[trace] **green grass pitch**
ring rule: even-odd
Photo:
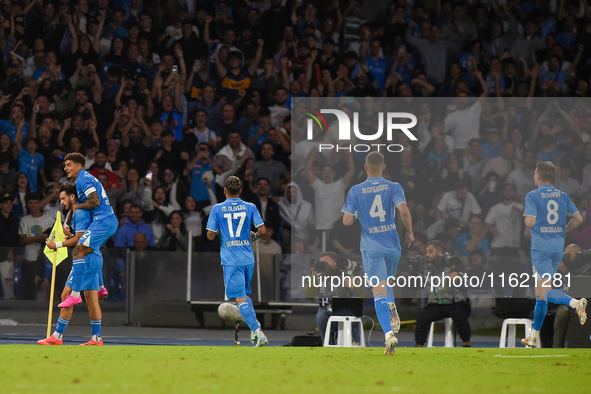
[[[384,356],[381,348],[348,349],[344,348],[302,348],[276,347],[254,348],[244,345],[238,347],[176,346],[108,346],[101,347],[10,345],[2,345],[0,349],[0,392],[5,393],[89,393],[93,392],[180,393],[221,391],[241,393],[314,392],[410,392],[414,393],[437,392],[570,392],[577,393],[590,391],[591,350],[579,349],[528,349],[468,348],[464,349],[426,348],[398,348],[395,356]]]

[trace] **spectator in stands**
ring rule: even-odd
[[[277,196],[281,194],[280,188],[279,187],[280,179],[289,175],[289,172],[284,164],[274,159],[274,149],[272,143],[264,143],[261,150],[262,160],[255,161],[252,166],[252,174],[254,179],[266,178],[270,183],[269,196]]]
[[[316,230],[331,230],[335,221],[341,217],[340,209],[344,204],[346,188],[353,176],[355,171],[353,160],[353,155],[350,153],[345,153],[347,161],[347,172],[337,181],[335,169],[330,164],[322,165],[320,177],[317,177],[312,167],[315,157],[321,154],[316,149],[312,149],[306,161],[306,175],[307,179],[314,191],[316,211],[317,215]]]
[[[160,239],[158,246],[161,250],[170,251],[187,251],[188,245],[188,236],[183,217],[180,211],[176,210],[170,213],[169,218],[169,222],[166,226],[165,234]]]
[[[559,163],[559,171],[557,176],[553,184],[556,188],[571,196],[579,195],[580,197],[581,191],[581,184],[575,179],[571,177],[572,166],[572,162],[566,158],[562,158]]]
[[[449,191],[443,195],[437,206],[439,213],[439,218],[444,219],[449,216],[459,219],[462,227],[464,223],[467,223],[471,215],[477,215],[481,213],[480,207],[475,197],[468,190],[468,185],[463,181],[458,181],[455,185],[454,191]]]
[[[199,143],[206,143],[211,151],[215,151],[219,150],[221,142],[221,137],[218,137],[216,133],[211,129],[206,126],[208,119],[207,111],[202,109],[198,109],[195,114],[195,126],[187,132],[194,133],[197,138]]]
[[[486,255],[488,254],[489,243],[486,237],[487,230],[483,231],[483,219],[478,215],[472,215],[469,220],[469,226],[468,231],[459,234],[455,241],[455,253],[462,261],[466,267],[468,264],[468,258],[475,249],[478,248]]]
[[[260,177],[256,180],[255,194],[252,199],[247,201],[251,202],[256,205],[267,228],[272,228],[275,235],[278,235],[280,230],[281,220],[278,204],[270,197],[271,184],[268,178]]]
[[[506,183],[503,189],[503,201],[493,206],[489,211],[486,217],[485,223],[488,230],[494,237],[490,246],[490,256],[518,256],[518,252],[521,238],[521,226],[524,204],[515,201],[516,194],[514,184]]]
[[[516,169],[520,169],[522,166],[521,162],[516,157],[514,144],[510,141],[505,141],[501,149],[501,155],[488,161],[484,167],[482,173],[484,181],[484,176],[490,172],[494,171],[501,182],[505,182],[510,172]]]
[[[149,246],[155,246],[154,239],[154,235],[149,225],[147,225],[143,219],[143,212],[142,208],[134,203],[132,203],[129,209],[129,213],[123,225],[120,227],[115,236],[114,247],[124,247],[129,248],[134,246],[134,239],[137,233],[143,233],[147,238]]]
[[[246,146],[243,142],[239,131],[233,130],[228,136],[228,143],[220,149],[214,157],[214,161],[218,163],[223,173],[216,178],[216,183],[222,187],[226,178],[236,173],[236,172],[245,161],[250,158],[254,159],[255,157],[251,149]]]
[[[24,216],[21,220],[19,227],[20,245],[25,247],[21,269],[23,281],[24,300],[34,300],[36,296],[36,288],[45,276],[44,271],[44,260],[40,255],[43,247],[48,236],[48,231],[53,227],[54,219],[43,214],[39,204],[42,199],[41,193],[30,192],[26,195],[25,200],[29,214]]]
[[[95,162],[90,171],[90,174],[96,177],[100,174],[106,175],[109,181],[106,190],[116,190],[120,188],[119,178],[115,173],[105,168],[105,164],[107,163],[107,157],[105,153],[101,151],[98,151],[95,157]]]
[[[524,152],[523,159],[523,164],[521,168],[511,171],[507,177],[506,182],[514,185],[516,192],[516,198],[523,202],[527,193],[528,193],[536,188],[533,179],[536,161],[535,153],[529,150]]]

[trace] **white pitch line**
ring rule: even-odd
[[[495,357],[508,358],[536,358],[555,357],[567,357],[571,355],[537,355],[517,356],[509,356],[497,354]]]

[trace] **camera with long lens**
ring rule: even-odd
[[[429,272],[433,273],[443,271],[447,268],[449,268],[450,272],[457,271],[461,266],[461,262],[459,258],[448,253],[444,253],[437,256],[434,260],[429,260],[428,256],[421,255],[415,256],[408,259],[411,271],[416,272]]]
[[[577,253],[574,258],[570,256],[570,254],[565,253],[562,260],[564,264],[573,275],[587,275],[591,274],[591,249],[587,250],[582,250]]]
[[[346,275],[353,276],[363,276],[363,268],[362,264],[344,257],[336,260],[337,268],[340,272],[344,272]]]
[[[311,269],[315,269],[317,272],[321,274],[326,272],[328,268],[328,264],[326,262],[315,260],[317,259],[311,259],[310,262],[310,267]]]

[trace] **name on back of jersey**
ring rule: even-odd
[[[363,194],[372,193],[377,193],[389,189],[389,185],[387,184],[379,184],[381,185],[366,187],[362,188],[362,192]]]
[[[372,227],[369,228],[369,233],[379,233],[395,230],[396,228],[395,224],[391,224],[378,226]]]
[[[556,227],[546,226],[542,226],[544,227],[540,227],[540,232],[543,233],[562,233],[563,231],[562,227]]]
[[[243,246],[247,246],[251,245],[250,241],[248,240],[233,240],[231,241],[227,241],[226,243],[226,247]]]
[[[246,205],[237,205],[235,206],[222,206],[222,212],[232,212],[237,211],[246,210]]]
[[[542,198],[546,198],[561,197],[561,192],[559,191],[554,191],[556,192],[546,193],[540,193]]]

